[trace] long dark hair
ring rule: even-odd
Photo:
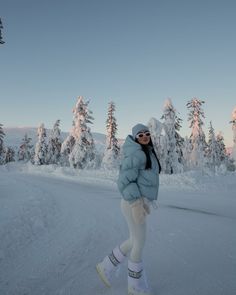
[[[150,154],[149,146],[153,148],[152,149],[151,151],[154,155],[158,163],[159,167],[159,174],[161,171],[161,166],[158,158],[154,149],[153,143],[150,137],[150,140],[148,144],[146,145],[140,144],[138,141],[138,139],[135,139],[135,143],[136,141],[141,147],[146,156],[146,163],[145,170],[150,169],[152,168],[152,164]]]

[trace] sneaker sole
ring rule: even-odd
[[[101,269],[100,268],[98,263],[96,266],[96,270],[99,276],[102,281],[106,286],[106,287],[110,288],[111,287],[110,283],[109,283]]]

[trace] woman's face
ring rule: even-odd
[[[143,145],[147,145],[150,141],[150,132],[148,131],[142,131],[144,132],[139,132],[136,136],[138,143],[142,144]]]

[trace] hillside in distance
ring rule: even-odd
[[[37,140],[37,128],[33,127],[4,127],[3,129],[5,134],[4,141],[4,142],[6,146],[10,146],[14,148],[18,148],[25,134],[29,135],[27,136],[31,138],[32,138],[32,142],[35,146],[35,144]],[[92,133],[96,147],[98,151],[104,150],[106,142],[106,135],[101,133],[92,132]],[[63,140],[68,136],[69,132],[61,132],[61,136],[62,140]],[[46,129],[47,138],[49,136],[51,131],[50,129]],[[124,142],[121,139],[120,143]]]

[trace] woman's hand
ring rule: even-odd
[[[146,215],[149,214],[150,214],[150,209],[148,205],[144,202],[143,198],[140,198],[134,202],[130,205],[131,207],[132,216],[136,224],[143,224],[145,221]]]
[[[148,202],[147,201],[146,203],[144,199],[143,206],[147,214],[150,214],[150,206]]]

